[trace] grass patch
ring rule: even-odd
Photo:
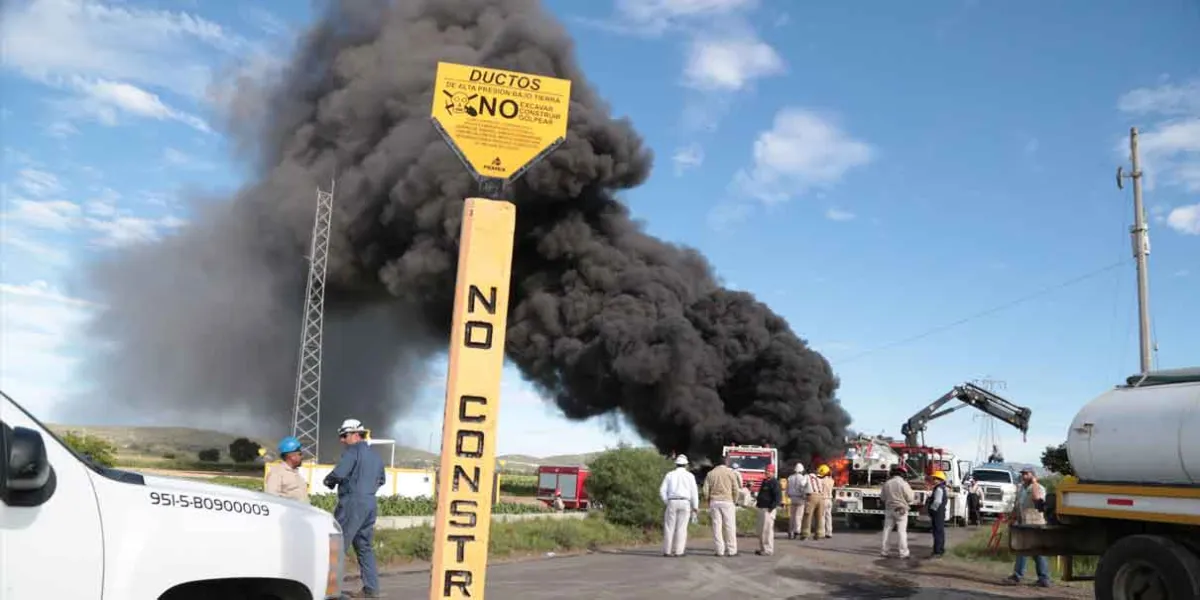
[[[427,497],[411,498],[396,496],[379,497],[378,502],[378,516],[429,516],[436,513],[436,504],[433,499]],[[528,514],[549,512],[547,508],[539,504],[533,504],[503,502],[493,505],[492,514]],[[332,512],[337,502],[336,495],[332,494],[310,496],[312,505],[323,509]]]
[[[206,473],[231,474],[263,474],[263,467],[262,463],[205,462],[197,460],[181,459],[166,459],[160,458],[122,455],[118,454],[115,460],[116,468],[137,469],[151,468],[162,470],[187,471]]]
[[[209,478],[196,478],[198,481],[240,488],[255,491],[263,491],[263,479],[257,478],[220,476]]]
[[[567,552],[647,544],[661,541],[661,532],[640,530],[611,524],[598,514],[594,514],[585,519],[556,520],[542,519],[510,523],[493,523],[490,530],[489,557],[499,558],[556,552]],[[432,558],[433,532],[431,526],[398,530],[379,530],[375,532],[377,557],[381,563],[396,564],[414,561],[428,561]]]
[[[976,532],[968,539],[950,549],[951,554],[972,561],[984,561],[1012,565],[1017,557],[1009,549],[1008,528],[1001,525],[1001,535],[999,547],[996,551],[988,549],[987,545],[991,535],[991,527],[983,528]],[[1074,573],[1078,576],[1094,574],[1098,561],[1098,557],[1090,556],[1072,557]],[[1061,579],[1064,565],[1067,558],[1048,557],[1052,578]],[[1032,574],[1034,566],[1030,557],[1027,566],[1027,574]]]
[[[500,474],[500,494],[509,496],[528,497],[536,497],[538,477],[535,475],[511,474]]]

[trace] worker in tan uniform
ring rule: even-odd
[[[893,467],[890,471],[889,478],[882,486],[880,492],[880,499],[885,511],[881,544],[881,556],[890,556],[888,543],[892,528],[896,529],[898,541],[898,549],[900,558],[908,558],[910,554],[907,539],[907,530],[910,508],[915,501],[915,494],[910,485],[904,478],[905,471],[899,467]]]
[[[720,464],[713,468],[705,478],[701,493],[709,500],[709,511],[712,524],[715,552],[715,556],[733,556],[737,555],[736,502],[742,480],[736,472],[725,464]]]
[[[815,540],[824,537],[824,492],[821,478],[815,473],[811,473],[807,475],[808,484],[804,512],[799,539],[803,540],[810,537]]]
[[[832,476],[830,466],[823,464],[818,467],[817,473],[819,481],[821,482],[822,504],[822,517],[819,523],[823,523],[823,537],[826,538],[832,537],[832,533],[833,521],[832,516],[833,496],[835,483]]]
[[[298,470],[302,462],[301,444],[299,440],[291,435],[281,440],[278,447],[281,462],[272,466],[268,472],[264,486],[264,492],[274,495],[289,498],[309,504],[308,482]]]

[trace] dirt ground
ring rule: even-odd
[[[739,538],[739,556],[726,558],[713,557],[709,538],[688,540],[688,557],[664,559],[659,548],[640,548],[492,563],[488,570],[487,597],[491,600],[556,600],[564,597],[564,585],[571,589],[569,596],[602,599],[666,599],[835,598],[876,599],[909,598],[918,600],[1016,598],[1092,599],[1091,587],[1081,583],[1057,583],[1050,589],[1037,588],[1027,583],[1020,586],[1001,585],[1001,580],[1012,568],[998,563],[974,563],[950,557],[936,560],[925,559],[930,551],[930,538],[927,532],[914,531],[909,534],[912,559],[884,558],[879,555],[879,532],[837,531],[830,540],[801,542],[777,537],[774,556],[754,556],[758,540],[748,537]],[[388,598],[414,598],[428,593],[429,565],[413,565],[384,574],[381,585]],[[948,541],[950,546],[969,537],[970,530],[951,529]],[[347,581],[348,588],[358,587],[357,577]],[[356,572],[356,565],[350,564],[347,571]]]

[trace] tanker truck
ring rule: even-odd
[[[1200,368],[1151,371],[1127,378],[1126,383],[1106,392],[1082,407],[1069,427],[1066,448],[1075,476],[1066,478],[1045,501],[1046,525],[1013,525],[1010,531],[1010,548],[1020,556],[1099,556],[1094,577],[1075,577],[1068,567],[1063,579],[1093,579],[1096,599],[1197,600],[1200,596]]]

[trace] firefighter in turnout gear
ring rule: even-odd
[[[806,498],[808,493],[808,479],[804,473],[804,467],[802,463],[797,463],[794,468],[794,473],[787,478],[786,490],[789,501],[788,514],[788,539],[794,539],[800,534],[803,517],[805,513]]]
[[[831,470],[828,465],[823,464],[818,467],[817,474],[821,486],[822,504],[822,519],[817,523],[823,523],[823,537],[826,538],[832,537],[832,527],[833,523],[832,514],[832,510],[834,486],[834,481],[831,475]]]

